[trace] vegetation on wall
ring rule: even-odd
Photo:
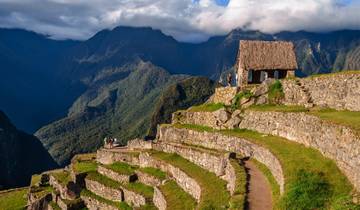
[[[281,82],[278,80],[275,81],[275,82],[270,85],[269,84],[268,99],[270,104],[280,104],[281,101],[284,97],[285,96],[283,90]]]

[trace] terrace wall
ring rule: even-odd
[[[231,136],[228,136],[213,132],[203,132],[186,129],[182,129],[169,126],[160,126],[158,132],[159,136],[159,140],[179,143],[183,143],[197,145],[202,146],[208,148],[219,150],[225,150],[230,152],[239,153],[245,156],[252,157],[264,164],[269,168],[280,187],[281,194],[284,190],[284,177],[281,164],[279,160],[267,149],[261,146],[255,144],[249,141],[244,139]]]
[[[338,166],[355,186],[358,191],[360,191],[360,138],[353,130],[347,127],[324,121],[315,116],[304,113],[263,112],[255,111],[245,111],[245,113],[239,127],[257,131],[263,133],[280,136],[285,138],[319,150],[323,155],[336,161]]]

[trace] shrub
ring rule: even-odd
[[[283,90],[281,82],[278,80],[277,80],[269,86],[268,97],[270,105],[271,104],[279,104],[284,97],[285,96]]]
[[[241,106],[240,102],[242,98],[244,98],[248,99],[252,97],[254,95],[248,90],[246,90],[241,92],[236,95],[235,96],[232,101],[231,109],[233,110],[241,108]]]
[[[329,183],[328,182],[321,173],[310,172],[303,170],[299,170],[296,176],[296,179],[289,187],[288,193],[285,195],[282,201],[282,208],[285,209],[301,210],[316,209],[321,209],[325,208],[325,203],[331,198],[332,194]]]

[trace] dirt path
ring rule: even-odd
[[[255,165],[255,164],[249,161],[245,161],[245,166],[248,172],[248,182],[247,208],[245,209],[252,210],[271,210],[272,208],[272,200],[271,189],[270,185],[267,180],[267,179],[263,174]]]

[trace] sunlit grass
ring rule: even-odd
[[[25,188],[21,189],[15,190],[4,192],[6,191],[0,191],[0,209],[3,210],[25,210],[25,207],[27,203],[27,196],[28,188]]]
[[[166,184],[160,186],[159,188],[162,193],[166,199],[167,203],[167,209],[176,210],[183,210],[187,209],[190,210],[195,209],[196,205],[196,203],[195,199],[178,186],[175,181],[169,181],[165,183]]]
[[[184,171],[187,175],[191,177],[197,181],[201,188],[201,196],[200,201],[198,205],[198,209],[226,209],[229,205],[230,194],[226,189],[226,182],[218,177],[214,174],[200,167],[176,154],[171,154],[157,151],[153,151],[152,156],[156,158],[164,161]]]

